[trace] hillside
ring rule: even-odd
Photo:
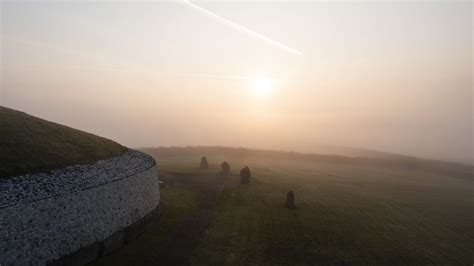
[[[473,180],[473,166],[451,162],[435,160],[431,160],[408,156],[387,153],[360,149],[340,148],[322,150],[335,153],[302,153],[282,151],[263,150],[214,146],[189,146],[185,147],[172,147],[144,148],[143,151],[158,157],[163,165],[163,158],[183,159],[190,156],[199,157],[205,154],[208,158],[222,158],[229,161],[236,160],[244,160],[254,162],[264,162],[270,160],[274,161],[277,160],[285,162],[290,161],[312,163],[320,163],[324,162],[329,163],[358,165],[364,167],[369,166],[424,171],[430,173],[440,174],[468,180]]]
[[[120,155],[126,151],[127,149],[119,144],[110,140],[88,133],[51,122],[11,109],[0,106],[0,179],[27,173],[48,171],[54,169],[72,165],[90,163],[95,161]]]

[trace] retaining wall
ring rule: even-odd
[[[98,253],[106,253],[115,248],[136,233],[133,227],[140,223],[149,214],[159,212],[160,195],[156,164],[152,157],[132,149],[122,156],[98,162],[92,165],[68,167],[48,174],[28,175],[0,181],[0,265],[23,264],[44,264],[51,263],[75,252],[96,246]]]

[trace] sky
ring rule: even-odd
[[[130,147],[185,145],[217,145],[311,152],[317,152],[318,145],[331,145],[364,148],[431,158],[467,162],[473,162],[473,95],[472,54],[473,6],[471,1],[421,2],[364,2],[360,1],[332,2],[218,2],[176,1],[164,2],[70,1],[1,1],[1,72],[0,104],[49,120],[110,138]]]

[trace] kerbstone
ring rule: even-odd
[[[0,181],[0,260],[0,265],[23,264],[42,264],[53,262],[70,254],[84,250],[84,259],[89,261],[95,252],[95,244],[108,242],[103,251],[111,251],[124,241],[124,233],[116,233],[122,231],[128,226],[140,220],[157,207],[160,201],[158,177],[155,160],[151,157],[138,151],[130,150],[122,156],[105,160],[89,165],[74,166],[54,171],[50,174],[26,175]]]

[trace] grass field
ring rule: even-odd
[[[41,172],[72,165],[90,163],[99,160],[120,155],[127,150],[126,148],[110,140],[100,137],[78,130],[44,120],[24,113],[0,106],[0,178],[5,178],[17,175],[35,172]]]
[[[336,262],[344,261],[354,265],[471,265],[474,261],[474,197],[473,179],[459,174],[459,170],[438,172],[430,168],[382,166],[348,161],[337,163],[320,160],[294,160],[277,156],[260,157],[247,150],[246,156],[234,152],[224,153],[217,148],[198,155],[195,148],[145,149],[157,159],[159,169],[185,177],[182,181],[192,183],[193,179],[204,179],[220,171],[220,162],[227,160],[231,166],[232,175],[228,177],[222,176],[222,182],[227,178],[238,178],[239,169],[248,164],[252,171],[251,184],[224,188],[220,193],[209,217],[185,264],[204,265],[332,265]],[[116,259],[106,258],[101,261],[102,265],[125,265],[118,262],[128,262],[135,265],[158,253],[174,230],[169,221],[177,223],[195,210],[177,207],[181,197],[189,204],[199,197],[189,197],[164,189],[163,200],[166,207],[163,220],[153,229],[147,231],[143,239],[138,239],[135,247],[125,247],[113,255]],[[295,191],[296,211],[283,208],[288,190]],[[200,155],[206,155],[210,164],[210,169],[204,170],[198,168]],[[149,239],[159,239],[156,244],[147,245]],[[189,191],[199,191],[191,186]]]
[[[203,234],[191,259],[192,264],[201,265],[283,264],[287,265],[304,264],[332,264],[336,261],[344,260],[354,265],[364,264],[421,265],[433,264],[442,265],[471,265],[474,261],[474,197],[473,179],[467,179],[463,176],[439,174],[424,169],[384,167],[346,163],[333,163],[314,161],[300,161],[217,154],[208,151],[207,157],[211,165],[210,171],[218,171],[220,162],[227,160],[236,174],[246,164],[254,171],[251,185],[224,190],[220,196],[209,226]],[[162,152],[158,149],[150,152],[156,156],[162,169],[191,173],[196,170],[200,158],[185,149],[176,149],[176,154],[170,155],[169,151]],[[284,208],[286,193],[292,189],[295,193],[297,209],[293,211]]]
[[[312,172],[312,166],[300,171],[282,167],[254,171],[255,177],[251,185],[225,191],[221,196],[211,225],[203,236],[192,260],[196,264],[204,265],[235,264],[330,264],[338,260],[348,261],[352,264],[395,265],[410,265],[442,264],[465,265],[474,261],[474,254],[471,248],[474,242],[472,208],[472,187],[465,187],[457,180],[446,180],[449,184],[423,184],[428,180],[418,179],[407,173],[366,169],[320,165],[317,169],[323,169],[333,175]],[[285,194],[290,189],[295,191],[297,210],[293,211],[284,208]]]

